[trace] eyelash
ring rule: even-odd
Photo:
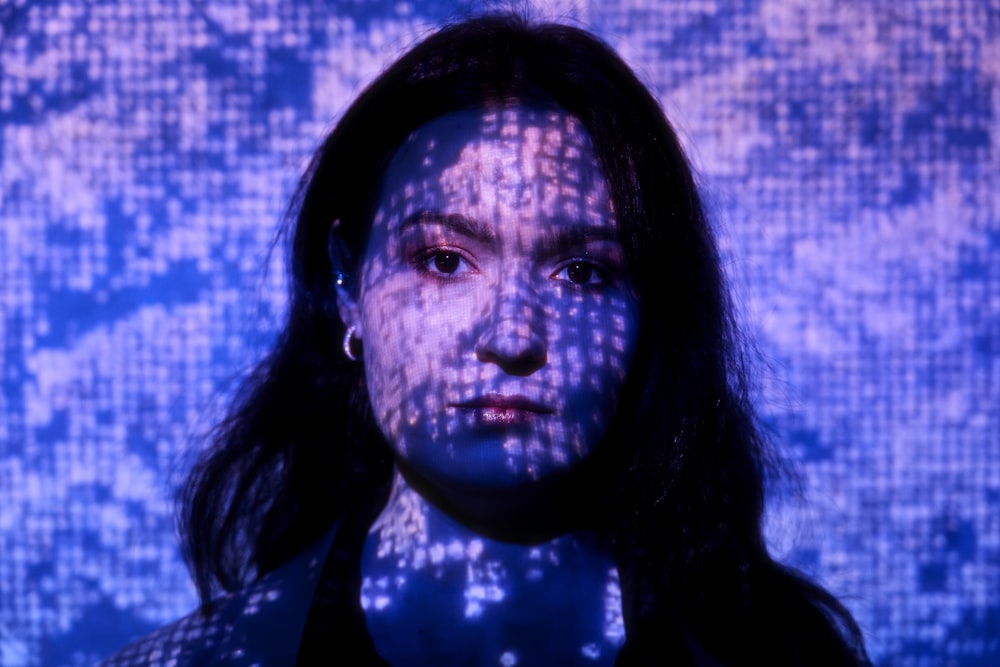
[[[419,253],[414,259],[415,266],[421,272],[442,280],[450,280],[467,273],[477,273],[478,269],[464,253],[454,248],[448,247],[434,247]],[[454,271],[445,271],[435,266],[437,260],[444,257],[452,257],[457,258],[459,263]],[[465,270],[459,270],[462,264],[466,265]]]
[[[450,246],[438,246],[421,251],[414,257],[413,262],[417,270],[438,280],[452,280],[470,273],[479,273],[478,268],[464,252]],[[549,277],[554,280],[568,284],[577,289],[599,288],[612,282],[612,277],[609,272],[603,265],[588,258],[576,257],[563,262]],[[581,268],[587,273],[585,282],[576,282],[568,273],[576,268]],[[457,261],[455,268],[449,271],[441,268],[437,263],[444,258],[450,258]],[[566,272],[565,278],[559,276]]]
[[[578,288],[592,288],[601,286],[610,282],[610,277],[606,269],[598,263],[586,258],[577,257],[569,260],[563,263],[550,277],[556,279],[569,283]],[[584,282],[577,282],[570,277],[569,273],[575,267],[583,267],[588,273]],[[556,278],[565,271],[567,274],[565,278]]]

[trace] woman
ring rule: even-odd
[[[190,563],[203,603],[203,611],[127,649],[109,664],[151,663],[153,654],[183,663],[305,664],[339,659],[348,664],[866,664],[860,630],[836,598],[770,559],[762,536],[763,474],[771,461],[745,395],[738,344],[715,246],[687,161],[655,100],[611,49],[581,30],[499,15],[448,26],[412,49],[362,93],[321,147],[300,186],[291,246],[291,302],[286,326],[274,350],[252,375],[185,487],[180,515]]]

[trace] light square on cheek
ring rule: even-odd
[[[559,112],[517,107],[499,112],[463,112],[432,121],[412,134],[388,167],[382,199],[365,258],[363,311],[366,324],[366,372],[373,406],[387,440],[410,467],[439,486],[516,488],[565,471],[587,458],[601,442],[634,351],[638,308],[620,264],[622,254],[607,186],[589,138],[575,118]]]

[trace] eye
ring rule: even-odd
[[[452,276],[465,274],[475,270],[471,262],[460,253],[449,249],[435,249],[422,254],[417,260],[418,268],[427,273],[439,276]]]
[[[599,267],[590,261],[579,259],[575,259],[566,264],[552,275],[552,278],[567,281],[577,285],[597,285],[606,282],[605,276]]]
[[[445,274],[453,274],[458,270],[461,264],[461,257],[454,253],[447,253],[441,252],[433,255],[429,261],[433,263],[434,268],[438,271]]]

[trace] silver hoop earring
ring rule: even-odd
[[[352,353],[351,346],[352,339],[356,328],[355,326],[350,326],[345,333],[343,340],[343,351],[347,358],[352,361],[357,361],[357,357]]]

